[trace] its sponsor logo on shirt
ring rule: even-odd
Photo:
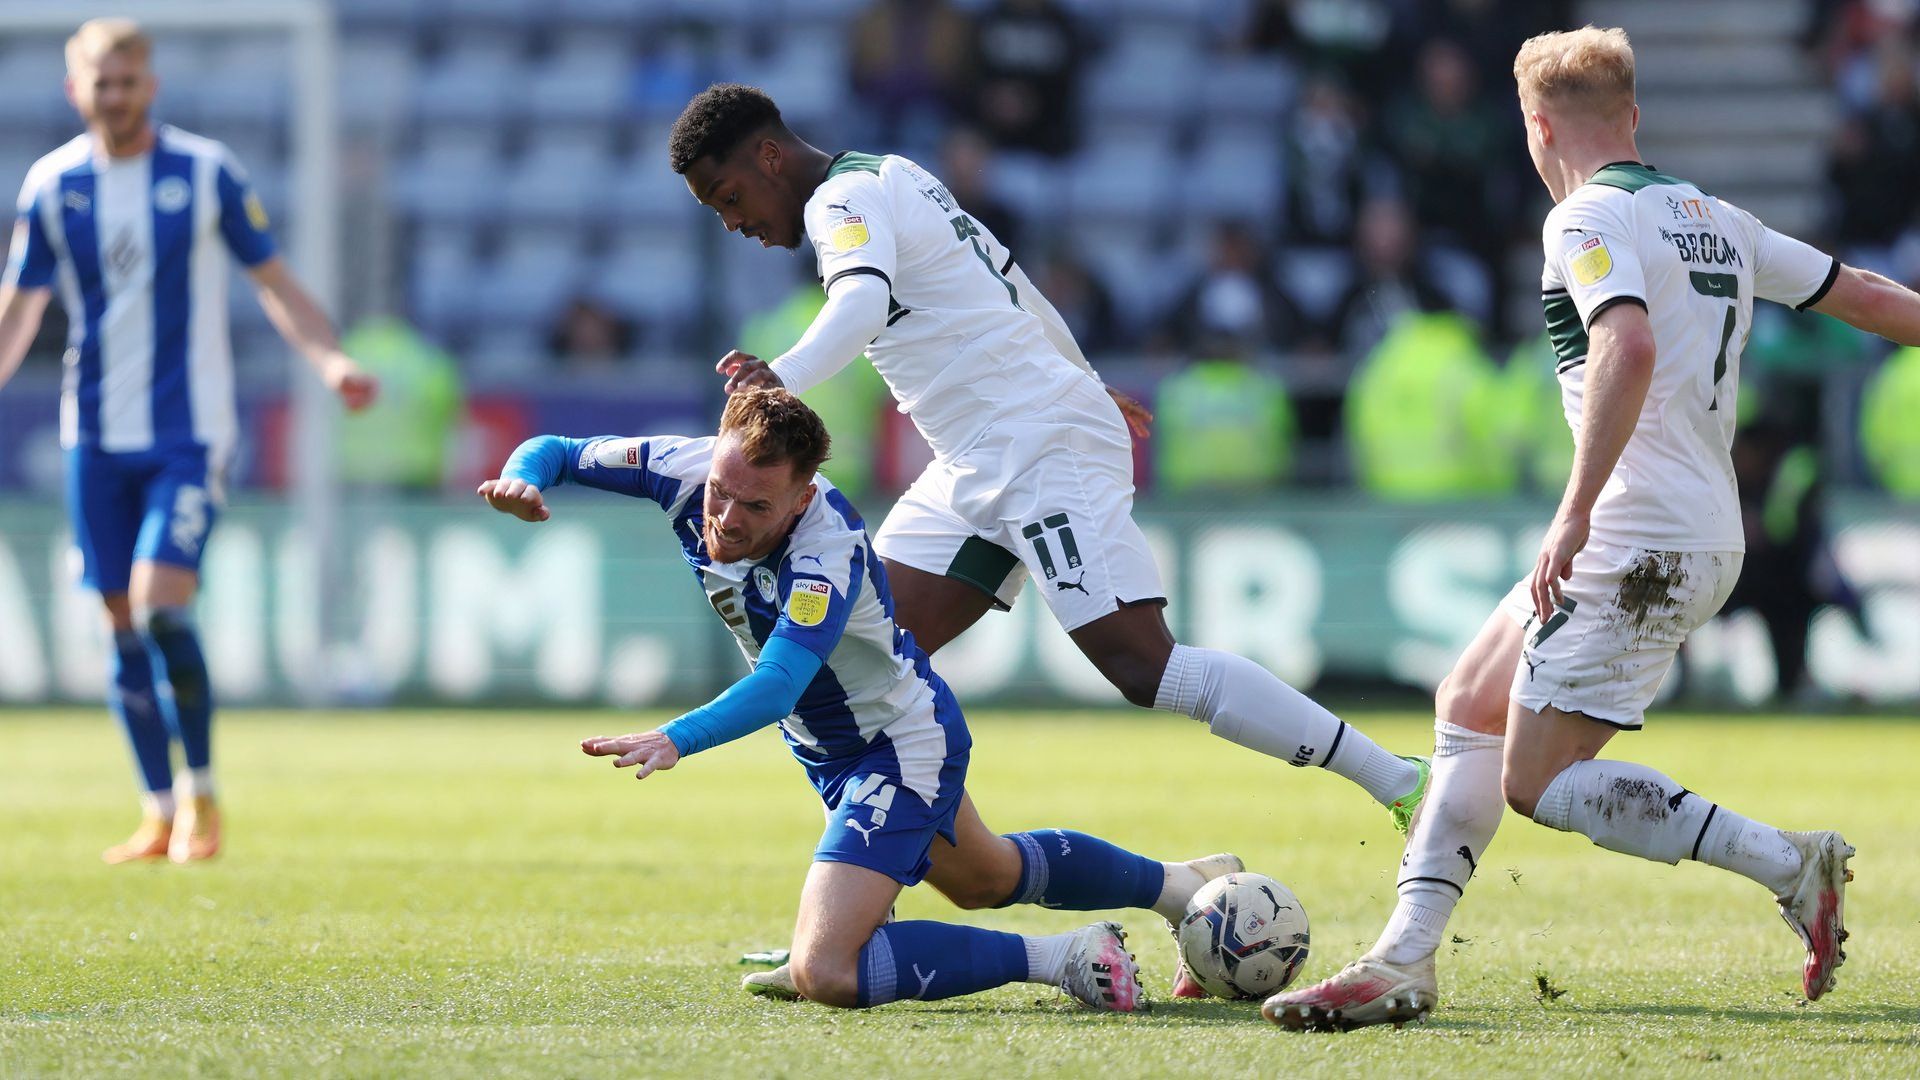
[[[832,587],[827,582],[815,580],[796,580],[790,592],[787,605],[787,616],[794,623],[801,626],[816,626],[823,622],[828,610]]]
[[[1613,265],[1610,253],[1601,237],[1592,236],[1581,243],[1571,258],[1570,265],[1575,281],[1582,286],[1590,286],[1599,282],[1609,275]]]
[[[191,198],[191,188],[186,180],[177,176],[168,176],[155,183],[152,194],[153,204],[157,211],[170,214],[180,212],[186,208]]]
[[[1676,199],[1668,195],[1665,200],[1674,221],[1711,220],[1711,208],[1706,200],[1698,198]]]
[[[639,449],[637,445],[629,446],[625,449],[625,461],[628,466],[637,466],[640,464],[639,457]]]
[[[250,223],[255,230],[263,232],[267,230],[270,224],[268,216],[257,196],[249,191],[244,200],[244,208]]]
[[[868,243],[871,236],[862,215],[845,215],[830,231],[830,242],[835,251],[844,252],[856,249]]]

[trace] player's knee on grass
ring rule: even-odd
[[[832,955],[828,951],[802,948],[790,958],[790,971],[796,988],[804,998],[820,1004],[838,1008],[854,1008],[858,1006],[859,993],[858,976],[859,957],[857,951],[851,955]]]

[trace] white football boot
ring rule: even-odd
[[[1173,937],[1177,965],[1171,997],[1192,999],[1208,997],[1207,991],[1192,977],[1181,947],[1178,922],[1170,922],[1168,925]],[[1239,856],[1228,853],[1221,853],[1186,861],[1184,865],[1199,873],[1202,885],[1228,874],[1245,872],[1245,863]]]
[[[1401,1025],[1409,1021],[1423,1019],[1437,1002],[1437,981],[1432,953],[1423,959],[1408,965],[1391,965],[1373,956],[1362,956],[1335,975],[1309,988],[1273,995],[1262,1005],[1262,1015],[1272,1022],[1293,1030],[1342,1031],[1382,1024]]]
[[[1087,1007],[1101,1011],[1130,1012],[1147,1012],[1150,1005],[1140,979],[1137,961],[1125,948],[1126,935],[1118,923],[1098,922],[1076,931],[1070,944],[1060,988]]]
[[[1846,958],[1842,946],[1849,936],[1843,925],[1844,885],[1854,877],[1846,862],[1856,851],[1836,831],[1782,833],[1800,852],[1803,860],[1800,875],[1789,892],[1776,898],[1783,919],[1791,926],[1807,948],[1803,970],[1803,992],[1809,1001],[1818,999],[1835,985],[1837,970]]]
[[[754,995],[782,1001],[797,1001],[803,999],[792,979],[790,965],[783,964],[771,970],[750,973],[741,980],[741,988]]]

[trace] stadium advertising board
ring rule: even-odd
[[[276,703],[332,697],[352,702],[686,704],[723,689],[742,668],[738,650],[712,617],[676,550],[648,532],[666,527],[658,514],[561,494],[552,523],[530,527],[468,504],[366,503],[346,507],[338,559],[346,589],[334,598],[336,627],[318,625],[312,554],[280,505],[241,505],[228,510],[209,545],[199,614],[216,688],[228,703]],[[1390,508],[1355,500],[1288,498],[1222,512],[1159,504],[1141,514],[1177,602],[1168,614],[1182,640],[1246,654],[1303,688],[1326,682],[1432,688],[1535,553],[1546,511],[1534,506]],[[49,507],[0,504],[0,702],[97,701],[104,683],[104,649],[96,602],[73,586],[65,518]],[[1920,564],[1920,512],[1880,503],[1837,507],[1839,564],[1867,597],[1868,638],[1837,611],[1817,615],[1810,647],[1814,681],[1831,695],[1885,705],[1920,703]],[[1118,696],[1059,631],[1030,590],[1011,614],[993,614],[939,656],[938,667],[967,702],[1118,704]],[[1775,685],[1772,660],[1758,616],[1745,612],[1717,620],[1693,636],[1671,689],[1724,705],[1761,702]]]

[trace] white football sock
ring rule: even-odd
[[[1448,919],[1497,830],[1505,808],[1501,787],[1504,736],[1485,734],[1436,719],[1436,737],[1428,790],[1414,823],[1401,865],[1398,903],[1385,929],[1370,952],[1391,964],[1409,964],[1432,954],[1441,944]]]
[[[1535,809],[1534,820],[1553,828],[1582,833],[1600,847],[1667,863],[1693,859],[1736,872],[1768,887],[1777,895],[1785,891],[1800,869],[1800,854],[1778,831],[1722,808],[1694,794],[1657,770],[1628,761],[1592,760],[1572,764],[1551,781]]]
[[[1690,857],[1707,864],[1745,876],[1767,887],[1776,897],[1784,895],[1791,889],[1802,868],[1801,854],[1779,829],[1755,821],[1715,804],[1700,844]]]
[[[1175,644],[1156,696],[1155,708],[1181,713],[1207,723],[1213,735],[1298,766],[1318,766],[1354,781],[1384,806],[1413,790],[1419,776],[1413,764],[1381,749],[1369,738],[1258,665],[1236,654]]]
[[[1168,921],[1177,925],[1185,916],[1187,902],[1207,882],[1200,871],[1184,863],[1165,862],[1161,864],[1165,873],[1162,889],[1151,909]]]
[[[1434,953],[1442,942],[1445,930],[1458,896],[1442,889],[1428,887],[1416,898],[1403,892],[1379,940],[1368,954],[1394,965],[1412,964]],[[1437,902],[1439,906],[1427,906]]]
[[[210,796],[214,794],[212,771],[210,767],[200,767],[187,770],[177,775],[175,785],[179,795],[190,798],[199,795]]]
[[[144,792],[141,798],[143,812],[150,817],[157,817],[170,820],[175,816],[177,805],[174,793],[170,790]]]
[[[1060,984],[1065,974],[1065,967],[1075,933],[1042,936],[1023,935],[1026,951],[1028,970],[1026,981],[1056,986]]]

